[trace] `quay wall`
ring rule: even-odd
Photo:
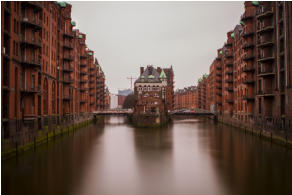
[[[248,122],[244,122],[236,119],[229,116],[223,115],[217,115],[217,117],[213,118],[212,119],[216,120],[221,123],[227,125],[238,128],[238,129],[243,130],[243,131],[252,135],[258,136],[273,143],[279,144],[287,147],[291,149],[292,149],[292,129],[286,128],[280,128],[270,124],[258,124],[255,122],[250,121]]]
[[[129,119],[132,124],[136,127],[147,128],[154,128],[163,126],[167,124],[167,122],[171,119],[166,115],[162,115],[164,114],[159,115],[153,114],[131,114],[133,115],[129,115]]]
[[[83,113],[78,116],[69,116],[60,118],[52,116],[42,120],[43,125],[41,129],[38,129],[37,121],[33,123],[30,127],[28,127],[22,124],[17,131],[15,131],[13,136],[8,139],[2,139],[1,148],[1,153],[2,159],[6,159],[12,157],[21,153],[28,150],[35,149],[37,146],[55,139],[55,137],[63,135],[68,135],[76,130],[77,130],[88,125],[98,119],[91,114],[87,113]],[[12,120],[10,125],[15,125]]]

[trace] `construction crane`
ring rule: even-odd
[[[127,77],[128,80],[130,80],[131,90],[133,90],[132,83],[133,85],[133,80],[138,78],[134,77],[130,76],[132,77]]]

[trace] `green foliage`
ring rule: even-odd
[[[137,100],[135,95],[133,94],[131,94],[127,96],[123,104],[123,109],[127,109],[134,108],[136,104]]]

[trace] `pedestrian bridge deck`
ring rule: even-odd
[[[202,116],[215,115],[215,114],[209,111],[201,109],[197,109],[195,110],[177,110],[169,112],[170,115],[185,115],[198,116]],[[112,110],[94,111],[93,114],[96,115],[128,115],[133,113],[133,110],[129,109],[119,109],[117,110]]]
[[[117,110],[111,110],[95,111],[92,113],[95,115],[128,115],[133,113],[133,111],[132,110],[124,109],[121,109]]]

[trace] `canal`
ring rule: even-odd
[[[6,195],[21,194],[38,195],[42,194],[67,195],[189,195],[193,194],[202,195],[253,195],[292,194],[292,151],[227,126],[216,124],[212,121],[204,119],[184,119],[176,120],[166,128],[158,130],[142,129],[136,129],[125,123],[123,117],[107,117],[104,125],[93,124],[77,131],[73,134],[61,137],[47,144],[42,145],[34,151],[29,151],[14,158],[2,161],[2,194]]]

